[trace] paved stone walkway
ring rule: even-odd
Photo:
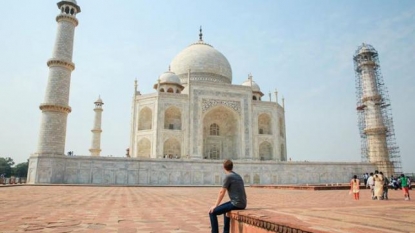
[[[98,232],[183,233],[205,233],[210,232],[210,225],[207,212],[210,206],[215,202],[219,188],[215,187],[101,187],[79,186],[18,186],[0,188],[0,232]],[[253,188],[247,187],[248,210],[281,217],[281,221],[287,221],[293,223],[297,221],[311,225],[316,230],[331,232],[401,232],[415,232],[415,201],[404,201],[402,191],[390,190],[390,201],[374,201],[370,199],[368,190],[361,190],[361,200],[355,202],[346,190],[332,191],[318,191],[284,190]]]

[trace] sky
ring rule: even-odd
[[[169,64],[180,51],[198,40],[199,26],[203,27],[203,39],[227,57],[233,72],[233,84],[242,84],[250,73],[265,95],[263,99],[269,100],[268,93],[278,89],[280,104],[282,95],[285,99],[285,109],[288,157],[295,161],[361,161],[359,132],[357,122],[355,76],[352,58],[358,46],[364,42],[370,44],[378,51],[382,74],[390,97],[397,144],[399,148],[404,172],[415,172],[415,145],[413,137],[415,130],[415,3],[411,0],[392,1],[370,0],[309,1],[305,0],[283,1],[270,0],[256,1],[217,0],[205,1],[179,0],[175,1],[119,1],[77,0],[82,12],[77,15],[79,23],[75,33],[74,54],[73,58],[76,68],[71,77],[70,104],[72,111],[68,117],[66,145],[65,151],[73,151],[77,155],[88,155],[91,144],[94,113],[94,102],[100,95],[104,103],[101,146],[101,155],[125,156],[125,149],[129,147],[131,104],[135,79],[137,79],[141,93],[151,93],[159,75],[168,70]],[[26,162],[31,153],[36,153],[41,116],[39,104],[43,102],[48,74],[47,60],[51,58],[57,28],[55,18],[59,11],[55,1],[46,0],[2,1],[0,24],[0,157],[12,157],[16,163]]]

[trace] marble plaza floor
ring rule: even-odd
[[[0,232],[119,232],[126,233],[133,232],[148,233],[152,232],[169,233],[206,233],[211,231],[207,212],[210,206],[215,202],[219,188],[215,187],[101,187],[79,186],[15,186],[15,187],[0,187]],[[248,205],[249,210],[277,216],[285,222],[308,224],[310,228],[320,232],[375,232],[379,233],[394,232],[415,232],[415,200],[409,201],[404,201],[402,191],[390,190],[390,201],[374,201],[370,199],[369,190],[361,190],[361,200],[355,202],[346,190],[320,191],[284,190],[255,188],[247,187]]]

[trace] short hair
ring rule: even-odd
[[[233,162],[230,160],[228,159],[224,161],[223,164],[224,169],[228,171],[232,171],[233,167]]]

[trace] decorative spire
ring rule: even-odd
[[[168,71],[171,72],[171,66],[169,65]]]
[[[135,95],[139,94],[138,89],[138,83],[137,79],[135,79],[134,84],[134,95]]]
[[[285,110],[285,99],[286,98],[282,97],[282,106]]]
[[[274,92],[275,94],[276,103],[278,103],[278,92],[276,88]]]
[[[199,40],[202,41],[203,41],[202,36],[203,38],[202,30],[202,26],[200,26]]]

